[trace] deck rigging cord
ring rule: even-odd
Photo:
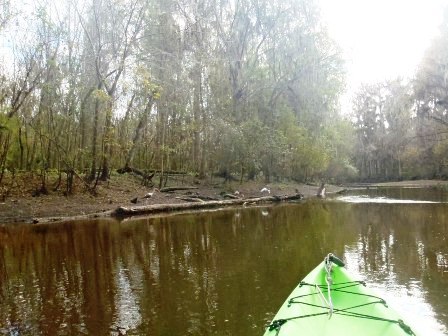
[[[415,336],[411,328],[407,325],[401,319],[395,320],[350,311],[353,309],[380,303],[387,307],[385,300],[379,297],[370,294],[358,293],[346,290],[348,288],[360,285],[366,286],[365,281],[353,281],[341,283],[334,283],[331,274],[333,263],[343,268],[344,264],[341,260],[330,253],[324,258],[324,265],[326,273],[325,279],[326,285],[312,284],[301,281],[299,286],[310,286],[315,288],[315,292],[290,298],[288,302],[288,308],[293,304],[301,304],[317,308],[321,308],[325,310],[317,313],[294,316],[289,318],[274,320],[268,327],[270,331],[276,330],[275,336],[279,335],[282,326],[289,321],[309,317],[328,315],[330,319],[334,314],[352,317],[361,318],[392,323],[399,325],[408,335]],[[342,309],[335,309],[331,297],[331,291],[362,296],[371,298],[376,300],[353,306]],[[300,301],[301,298],[317,295],[321,298],[323,305],[318,305],[306,302]],[[326,292],[327,297],[324,296]]]
[[[329,310],[328,314],[329,316],[329,320],[332,316],[333,312],[333,305],[331,295],[331,286],[333,282],[331,274],[333,262],[333,258],[334,256],[330,253],[325,257],[324,262],[325,269],[326,273],[326,277],[325,278],[327,286],[328,300],[324,300],[327,304]],[[319,288],[319,293],[322,294],[322,298],[323,296],[322,291],[321,291],[319,286],[316,286],[316,288]]]

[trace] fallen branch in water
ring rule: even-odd
[[[123,217],[136,215],[160,213],[160,212],[177,211],[187,210],[202,209],[226,206],[235,205],[255,204],[264,203],[269,203],[294,200],[300,200],[304,197],[301,193],[296,195],[274,196],[269,196],[254,198],[213,201],[195,202],[175,204],[161,204],[127,207],[120,207],[112,212],[112,216],[119,217]]]

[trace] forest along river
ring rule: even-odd
[[[364,280],[401,313],[405,320],[424,335],[448,335],[448,214],[447,193],[434,190],[400,189],[372,189],[368,191],[359,191],[325,200],[275,206],[223,210],[165,217],[136,219],[121,221],[103,220],[44,225],[0,225],[0,335],[120,335],[216,335],[262,335],[266,325],[295,286],[329,251],[346,259],[348,270]]]

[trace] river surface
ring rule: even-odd
[[[319,263],[329,251],[345,259],[350,272],[367,283],[401,314],[405,320],[424,335],[448,335],[448,214],[447,193],[439,190],[404,189],[369,189],[322,200],[276,206],[256,207],[119,221],[103,220],[43,225],[0,225],[0,335],[237,335],[262,335],[267,324],[291,291],[305,275]]]

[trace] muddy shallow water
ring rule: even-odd
[[[224,210],[156,218],[144,218],[124,221],[106,220],[30,225],[5,225],[0,227],[0,335],[182,335],[263,335],[264,328],[293,288],[330,251],[344,258],[351,273],[363,279],[391,304],[417,330],[429,335],[448,335],[448,207],[445,193],[433,192],[427,195],[390,190],[357,192],[327,200],[285,205]]]

